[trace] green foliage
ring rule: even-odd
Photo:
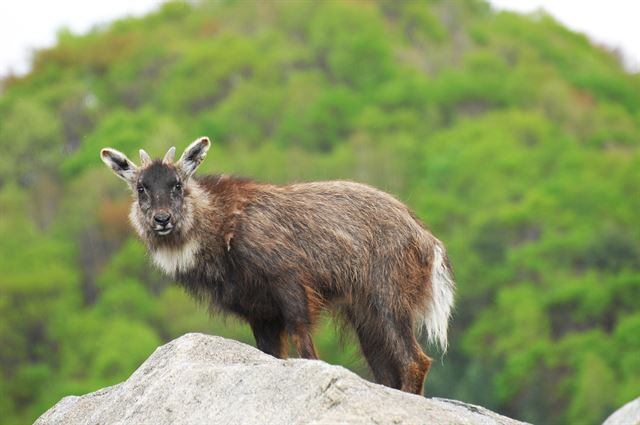
[[[608,411],[615,407],[611,402],[610,394],[615,394],[615,390],[616,386],[614,373],[607,363],[593,353],[587,353],[580,366],[576,381],[575,396],[570,406],[568,417],[572,422],[578,422],[583,421],[591,423],[598,423]]]
[[[338,84],[345,84],[360,90],[373,89],[390,75],[392,70],[392,62],[391,51],[384,29],[384,24],[381,19],[379,10],[368,3],[337,3],[328,5],[323,4],[310,23],[308,31],[309,44],[319,66]]]
[[[425,393],[465,400],[535,423],[598,423],[614,408],[638,396],[640,337],[640,227],[638,223],[640,167],[640,77],[625,72],[611,53],[591,45],[584,36],[570,32],[545,14],[495,13],[481,0],[378,2],[240,2],[168,3],[146,17],[124,19],[81,36],[61,30],[56,47],[37,52],[30,75],[4,80],[0,103],[0,235],[0,411],[6,424],[29,423],[64,395],[84,393],[125,379],[160,344],[187,332],[206,332],[254,343],[248,325],[210,312],[151,267],[143,246],[133,238],[126,220],[130,201],[127,188],[104,168],[97,154],[106,145],[123,151],[136,161],[140,146],[158,158],[172,145],[183,148],[197,136],[210,135],[215,145],[201,172],[227,172],[276,183],[324,179],[352,179],[379,186],[406,202],[448,247],[458,285],[456,314],[451,327],[451,349],[442,362],[434,362]],[[369,376],[351,332],[339,333],[329,315],[320,322],[314,339],[322,358]]]
[[[29,99],[18,99],[8,107],[8,111],[4,114],[0,126],[0,144],[4,151],[0,159],[0,178],[14,178],[24,184],[28,184],[44,169],[54,168],[62,156],[62,149],[55,148],[61,137],[60,124],[53,113],[44,105]]]

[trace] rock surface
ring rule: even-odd
[[[640,425],[640,397],[629,402],[617,410],[606,419],[603,425]]]
[[[36,425],[63,424],[249,424],[484,424],[523,424],[483,408],[456,401],[441,399],[430,399],[405,393],[368,382],[342,367],[329,365],[324,362],[298,359],[278,360],[242,343],[202,334],[186,334],[156,350],[125,382],[82,396],[67,396],[36,420]]]

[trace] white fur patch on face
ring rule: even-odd
[[[175,248],[159,248],[151,252],[152,259],[157,266],[170,276],[173,277],[180,271],[185,272],[194,267],[196,262],[196,256],[200,248],[200,244],[196,241],[189,241],[181,247]]]

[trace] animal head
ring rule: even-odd
[[[190,144],[177,162],[174,162],[175,147],[171,147],[162,160],[153,160],[144,150],[140,149],[141,166],[137,166],[122,153],[114,149],[106,148],[101,150],[101,159],[117,176],[127,182],[133,193],[135,200],[131,213],[131,220],[139,233],[153,237],[168,239],[180,232],[190,221],[189,212],[185,200],[189,193],[189,182],[192,176],[205,157],[210,147],[210,140],[206,137],[202,137]]]

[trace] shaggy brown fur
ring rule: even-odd
[[[249,322],[259,349],[280,358],[287,356],[287,334],[303,358],[317,359],[311,333],[319,313],[326,308],[337,310],[355,329],[362,351],[378,383],[419,394],[431,362],[417,343],[414,333],[421,324],[425,324],[430,340],[446,348],[446,328],[453,301],[453,279],[442,243],[423,227],[406,206],[388,194],[362,184],[343,181],[305,183],[277,186],[224,175],[197,177],[190,176],[207,152],[209,139],[200,139],[190,146],[178,163],[143,161],[143,167],[131,172],[132,163],[117,151],[103,149],[103,159],[121,177],[137,188],[130,218],[156,263],[191,294],[214,308],[237,315]],[[171,224],[158,225],[158,210],[171,215]]]

